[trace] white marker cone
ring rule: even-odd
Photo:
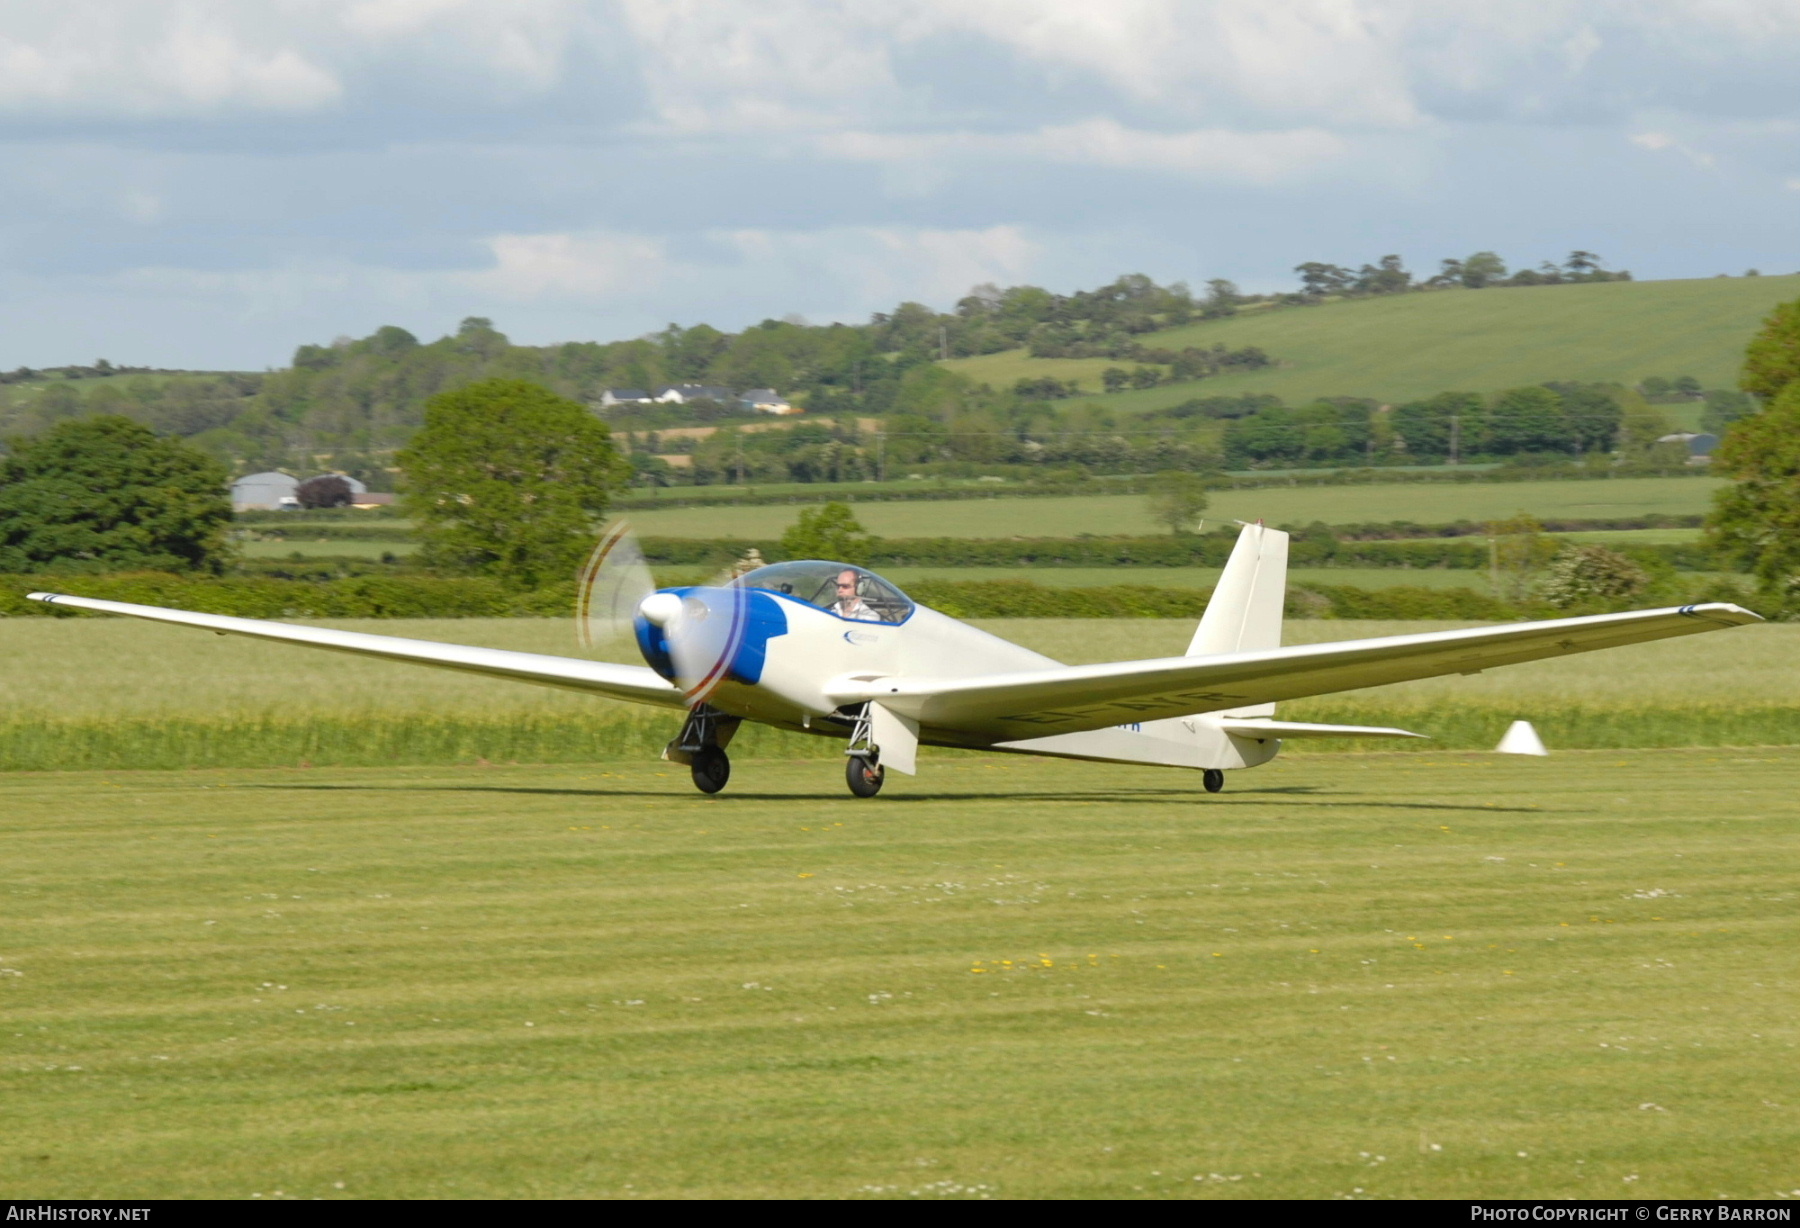
[[[1512,723],[1495,749],[1495,753],[1538,756],[1547,756],[1549,753],[1531,723],[1523,720],[1517,720]]]

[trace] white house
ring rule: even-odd
[[[737,399],[734,393],[727,388],[694,384],[682,384],[664,386],[655,390],[653,397],[656,402],[682,404],[698,399],[707,399],[727,404]]]
[[[653,399],[648,391],[637,389],[607,389],[602,392],[599,404],[603,407],[611,407],[623,404],[635,404],[652,403]]]

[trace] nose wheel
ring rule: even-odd
[[[1205,790],[1210,793],[1217,793],[1223,790],[1225,781],[1223,771],[1219,769],[1206,769],[1203,773],[1203,785]]]
[[[850,793],[861,798],[873,797],[880,791],[884,782],[884,769],[876,758],[854,754],[846,759],[846,778]]]
[[[725,751],[715,746],[709,746],[693,753],[690,768],[693,781],[697,789],[706,794],[716,794],[726,786],[730,776],[730,761]]]

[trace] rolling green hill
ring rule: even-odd
[[[1279,362],[1273,368],[1103,397],[1115,409],[1140,410],[1175,404],[1197,395],[1271,393],[1295,402],[1331,395],[1367,396],[1394,404],[1451,389],[1484,392],[1549,380],[1634,382],[1647,376],[1695,375],[1707,387],[1734,387],[1745,342],[1775,304],[1800,297],[1800,275],[1772,277],[1611,283],[1418,293],[1260,312],[1145,335],[1146,346],[1261,346]],[[1024,349],[946,362],[944,366],[1002,388],[1022,377],[1072,379],[1098,391],[1103,369],[1136,364],[1108,359],[1033,359]]]

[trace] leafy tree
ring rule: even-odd
[[[1730,424],[1754,412],[1755,405],[1747,394],[1735,390],[1717,389],[1704,392],[1706,408],[1702,418],[1703,430],[1722,435]]]
[[[1477,289],[1496,284],[1505,279],[1507,272],[1506,264],[1495,252],[1483,251],[1471,255],[1458,263],[1458,275],[1463,285],[1468,288]]]
[[[1207,281],[1207,293],[1203,301],[1203,309],[1207,316],[1225,316],[1235,314],[1242,297],[1239,287],[1228,279],[1217,278]]]
[[[1180,536],[1194,531],[1209,503],[1205,482],[1199,475],[1182,471],[1170,470],[1156,474],[1149,483],[1148,506],[1152,518],[1169,528],[1172,534]]]
[[[1781,390],[1800,377],[1800,300],[1777,306],[1747,347],[1740,388],[1764,401],[1772,401]]]
[[[1544,537],[1542,523],[1522,510],[1509,519],[1490,523],[1489,528],[1492,574],[1496,598],[1517,603],[1525,600],[1531,592],[1538,572],[1556,551],[1556,543]]]
[[[1715,507],[1707,522],[1708,538],[1723,555],[1755,574],[1764,603],[1790,617],[1800,610],[1800,379],[1791,380],[1762,412],[1737,420],[1712,458],[1714,467],[1737,481],[1715,495]]]
[[[181,440],[157,437],[148,427],[121,416],[102,415],[61,423],[35,439],[12,441],[10,454],[0,465],[0,571],[21,572],[48,566],[89,570],[129,568],[218,571],[229,556],[226,534],[231,520],[226,469],[218,461]]]
[[[1561,398],[1553,391],[1540,385],[1506,390],[1497,396],[1488,414],[1488,449],[1502,455],[1530,452],[1568,451],[1573,441]]]
[[[313,509],[345,507],[351,504],[354,492],[349,482],[340,475],[328,474],[315,477],[300,483],[296,489],[295,495],[302,508]]]
[[[1650,585],[1651,577],[1645,569],[1628,557],[1603,546],[1570,544],[1551,560],[1541,587],[1542,596],[1553,607],[1563,610],[1587,608],[1624,608],[1643,595]]]
[[[867,560],[873,539],[846,504],[834,501],[800,511],[797,522],[780,537],[781,548],[791,559],[818,559],[859,565]]]
[[[1676,425],[1664,412],[1647,404],[1631,406],[1623,412],[1618,439],[1618,449],[1621,460],[1631,470],[1642,473],[1680,472],[1687,464],[1689,453],[1685,444],[1679,442],[1661,443],[1664,437],[1676,432]]]
[[[1621,398],[1637,401],[1636,395],[1613,386],[1569,383],[1554,383],[1545,386],[1559,395],[1567,428],[1578,450],[1582,452],[1610,452],[1615,447],[1624,410]]]
[[[1412,275],[1403,266],[1402,258],[1396,254],[1381,256],[1377,265],[1363,265],[1356,275],[1355,288],[1359,293],[1372,294],[1387,294],[1404,292],[1412,287]]]
[[[1319,262],[1307,262],[1295,267],[1294,271],[1301,276],[1302,292],[1308,296],[1321,297],[1333,294],[1342,294],[1350,288],[1355,279],[1355,274],[1343,267]]]
[[[405,507],[417,523],[425,563],[490,574],[512,587],[529,588],[574,575],[614,491],[628,482],[631,471],[612,446],[609,428],[584,407],[535,384],[513,380],[488,380],[435,396],[425,404],[425,425],[397,458],[406,478]]]
[[[1482,397],[1477,393],[1444,392],[1426,400],[1399,405],[1392,413],[1393,433],[1405,443],[1405,453],[1418,460],[1440,460],[1451,456],[1453,434],[1458,457],[1478,451],[1485,427],[1486,408]]]

